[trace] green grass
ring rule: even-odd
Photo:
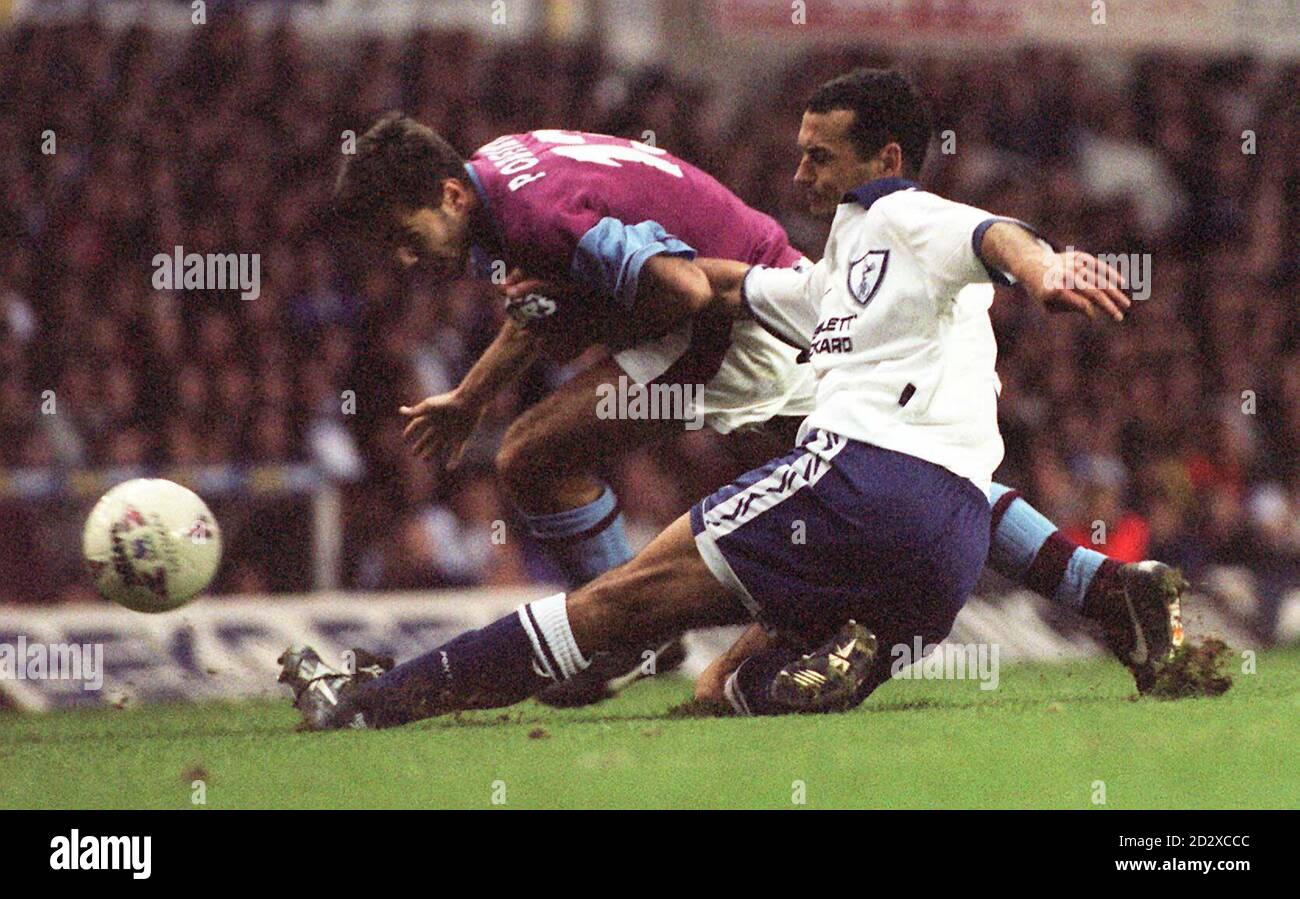
[[[1235,687],[1224,697],[1176,701],[1135,700],[1128,674],[1112,662],[1003,666],[999,690],[981,691],[974,681],[893,681],[852,714],[760,719],[669,718],[666,713],[690,694],[687,681],[670,678],[641,684],[595,709],[554,711],[530,703],[504,712],[471,714],[388,731],[297,735],[288,702],[62,712],[45,716],[0,713],[0,807],[190,808],[192,778],[206,781],[207,808],[327,807],[493,808],[494,782],[504,785],[506,808],[641,807],[791,808],[799,780],[810,808],[893,807],[1093,807],[1094,781],[1105,781],[1105,808],[1300,807],[1300,784],[1293,758],[1300,735],[1300,648],[1262,653],[1254,675],[1235,673]]]

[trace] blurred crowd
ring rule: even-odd
[[[344,131],[360,133],[379,112],[400,107],[443,133],[466,155],[499,134],[552,126],[646,139],[708,169],[752,205],[777,216],[801,250],[819,257],[826,226],[808,217],[793,182],[795,134],[804,99],[820,82],[857,64],[898,65],[913,74],[933,105],[938,135],[924,179],[935,191],[1035,223],[1059,245],[1149,260],[1149,295],[1122,326],[1045,314],[1008,290],[994,304],[1007,457],[997,479],[1015,486],[1075,537],[1126,559],[1159,557],[1197,572],[1216,562],[1249,566],[1269,596],[1300,580],[1300,318],[1295,301],[1300,213],[1299,65],[1248,58],[1200,59],[1167,54],[1104,59],[1058,50],[894,56],[875,46],[809,51],[778,78],[710,86],[655,68],[625,69],[595,46],[489,42],[468,33],[419,31],[402,38],[359,37],[319,47],[285,26],[258,32],[233,15],[182,36],[80,23],[0,32],[0,229],[0,465],[7,469],[302,461],[320,466],[344,493],[344,584],[372,588],[517,583],[550,575],[498,490],[491,468],[495,442],[515,414],[567,375],[567,369],[543,363],[498,399],[467,465],[447,476],[406,452],[396,407],[451,388],[494,335],[501,316],[491,293],[470,282],[435,290],[340,243],[325,223]],[[715,439],[704,431],[622,460],[611,470],[636,540],[645,540],[715,484]],[[39,535],[49,517],[31,505],[0,508],[0,599],[68,599],[85,590],[67,553]],[[301,527],[307,515],[285,511],[237,518],[218,591],[304,588],[305,569],[268,550],[268,530]],[[150,259],[180,244],[187,252],[260,253],[262,295],[244,302],[234,292],[154,291]]]

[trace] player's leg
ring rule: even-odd
[[[757,715],[853,706],[890,677],[893,645],[936,644],[947,635],[988,554],[989,507],[982,493],[969,482],[925,461],[817,431],[798,449],[703,500],[692,511],[692,525],[703,556],[720,580],[742,595],[753,613],[783,638],[747,659],[726,681],[726,698],[740,711]],[[800,691],[783,690],[781,674],[791,674]],[[802,661],[804,670],[795,673],[791,666]]]
[[[1159,666],[1181,642],[1180,597],[1188,585],[1178,572],[1158,561],[1124,564],[1066,538],[1059,529],[1011,488],[995,483],[991,491],[992,531],[988,565],[993,570],[1056,603],[1101,623],[1108,647],[1133,673],[1141,691],[1148,689],[1158,673]]]
[[[747,619],[744,608],[717,580],[701,559],[685,515],[657,537],[636,559],[568,595],[561,593],[525,605],[484,628],[468,632],[371,680],[337,677],[322,684],[290,681],[308,729],[393,726],[458,710],[507,706],[536,694],[555,683],[578,675],[596,652],[628,645],[651,645],[692,628],[734,623]]]
[[[1034,508],[1013,488],[994,483],[990,495],[992,510],[992,537],[988,564],[991,569],[1055,602],[1078,612],[1083,610],[1089,590],[1100,575],[1110,577],[1120,564],[1101,553],[1075,543],[1064,536],[1052,522]]]
[[[689,328],[633,346],[584,374],[520,418],[505,438],[497,468],[532,532],[559,562],[574,587],[631,555],[612,491],[589,472],[630,449],[667,439],[687,428],[707,426],[733,433],[727,443],[733,477],[794,446],[795,418],[778,428],[760,420],[790,402],[785,395],[810,382],[807,371],[788,379],[774,376],[792,367],[791,351],[765,335],[723,320],[694,321]],[[539,698],[548,705],[573,706],[596,702],[645,673],[671,671],[685,658],[679,639],[656,647],[631,647],[598,656],[584,674],[547,691]],[[682,400],[679,419],[634,420],[599,417],[598,391],[617,396],[623,390],[655,390],[666,387]],[[753,371],[774,373],[755,391]],[[654,667],[645,667],[646,650],[654,652]]]
[[[682,423],[600,415],[608,405],[609,391],[616,390],[622,371],[613,360],[606,360],[587,369],[522,414],[507,431],[497,456],[497,469],[506,492],[520,512],[530,532],[557,562],[570,587],[576,587],[632,558],[618,501],[611,489],[596,473],[602,465],[635,448],[663,439]]]
[[[633,556],[614,491],[594,472],[632,449],[661,441],[681,431],[684,422],[610,415],[611,401],[630,383],[620,365],[612,359],[593,365],[521,415],[506,433],[497,458],[497,467],[507,493],[521,513],[530,532],[561,569],[570,590],[629,560]],[[611,695],[610,683],[625,684],[649,671],[662,672],[678,667],[685,655],[679,641],[649,646],[631,646],[596,656],[589,670],[546,691],[541,700],[547,704],[568,707],[593,703]],[[645,667],[646,652],[653,653],[654,667]]]
[[[1066,539],[1053,524],[1009,487],[994,483],[992,492],[991,533],[988,567],[1058,603],[1102,622],[1108,646],[1133,672],[1141,690],[1149,687],[1157,671],[1159,658],[1182,639],[1178,629],[1178,597],[1186,585],[1176,573],[1159,563],[1123,564]],[[788,703],[770,698],[783,673],[787,674],[805,654],[805,650],[786,642],[760,648],[741,663],[732,665],[723,689],[721,679],[708,690],[708,699],[729,701],[737,711],[746,714],[776,713],[788,710]],[[1146,658],[1138,665],[1133,654],[1140,638],[1147,641]],[[889,675],[880,669],[865,684],[863,695]],[[830,641],[840,648],[853,638],[848,628]],[[829,651],[811,652],[812,666],[828,662]]]

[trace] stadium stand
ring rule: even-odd
[[[451,387],[493,336],[501,315],[490,292],[468,283],[434,293],[416,279],[361,263],[329,230],[329,195],[342,135],[396,106],[430,123],[466,154],[498,134],[555,126],[646,138],[713,172],[751,204],[778,217],[798,246],[815,255],[825,231],[802,212],[793,184],[795,122],[812,87],[854,64],[899,62],[914,72],[932,102],[940,135],[925,178],[944,194],[1038,223],[1062,245],[1153,258],[1149,297],[1122,328],[1046,316],[1008,290],[995,305],[1007,457],[1000,475],[1084,541],[1105,521],[1108,551],[1128,560],[1156,556],[1198,574],[1215,565],[1249,565],[1266,610],[1300,580],[1300,309],[1295,302],[1300,226],[1300,68],[1293,63],[1148,53],[1117,69],[1072,50],[1032,48],[973,56],[928,52],[899,59],[877,45],[808,51],[773,85],[742,85],[739,97],[663,68],[625,68],[594,45],[488,44],[466,31],[417,31],[405,37],[355,36],[320,47],[285,24],[262,32],[234,15],[178,40],[141,26],[115,31],[93,22],[16,26],[0,37],[0,234],[0,597],[3,602],[43,603],[88,598],[73,536],[85,511],[58,490],[23,492],[32,474],[146,467],[308,465],[341,491],[340,583],[357,589],[522,584],[551,576],[514,522],[491,474],[494,443],[513,416],[566,373],[544,364],[495,404],[469,465],[450,476],[432,471],[405,451],[396,406]],[[304,590],[311,576],[301,499],[280,493],[215,508],[231,538],[217,593]],[[645,540],[715,482],[716,443],[703,431],[625,460],[614,474],[636,537]],[[151,289],[149,259],[180,244],[192,252],[260,252],[264,285],[260,298]],[[499,545],[482,536],[504,519],[513,538]],[[58,152],[42,154],[45,131],[54,131]],[[961,151],[943,152],[942,133],[951,131]],[[1248,129],[1258,151],[1242,152]]]

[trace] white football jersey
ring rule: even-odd
[[[909,180],[890,178],[873,181],[850,193],[837,211],[822,260],[809,271],[753,267],[745,278],[742,294],[754,317],[777,336],[806,349],[817,378],[815,409],[803,424],[804,432],[816,428],[930,461],[974,482],[987,494],[1004,449],[997,423],[996,345],[988,313],[993,296],[992,282],[1010,283],[1006,276],[987,267],[977,253],[987,227],[998,221],[1011,221],[924,191]]]

